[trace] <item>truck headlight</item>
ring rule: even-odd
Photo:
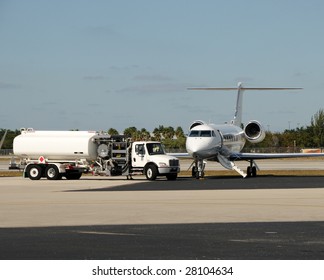
[[[168,165],[167,164],[163,162],[159,162],[159,167],[166,168],[164,167],[168,167]]]

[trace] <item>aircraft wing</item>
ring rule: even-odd
[[[254,160],[271,159],[298,158],[302,158],[319,157],[324,157],[324,153],[232,153],[231,155],[226,157],[231,161],[232,161]],[[188,153],[167,153],[168,155],[173,156],[180,158],[192,158],[192,156]]]
[[[324,157],[324,153],[234,153],[229,156],[229,160],[231,161],[248,160],[272,159],[289,158],[297,158],[318,157]]]
[[[167,153],[167,155],[173,156],[181,158],[192,158],[192,156],[188,153]]]

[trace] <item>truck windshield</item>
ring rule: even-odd
[[[146,144],[149,155],[165,154],[164,153],[164,151],[162,146],[161,143],[148,143]]]

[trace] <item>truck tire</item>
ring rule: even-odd
[[[148,165],[145,169],[145,174],[147,179],[151,181],[154,181],[156,178],[158,174],[158,171],[156,166],[152,164]]]
[[[42,167],[38,165],[34,164],[32,164],[28,166],[26,172],[28,177],[32,180],[39,180],[42,176]]]
[[[57,166],[52,164],[53,165],[48,165],[45,171],[46,178],[49,180],[56,180],[61,179],[61,173],[60,175],[59,170]]]

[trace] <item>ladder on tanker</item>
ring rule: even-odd
[[[127,172],[128,172],[127,164],[128,164],[127,146],[127,142],[126,141],[123,141],[119,142],[114,142],[112,143],[111,158],[113,162],[117,163],[119,171],[120,170],[124,175],[128,175],[124,173]]]

